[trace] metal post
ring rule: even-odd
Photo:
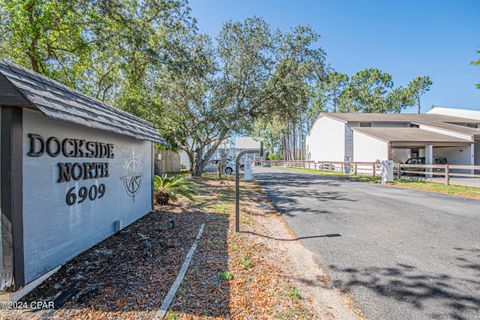
[[[236,159],[235,178],[235,220],[235,232],[239,232],[240,227],[239,214],[239,192],[240,188],[239,181],[239,161],[240,157],[239,156],[243,153],[242,151]]]
[[[261,142],[260,146],[260,150],[245,150],[239,153],[236,158],[235,165],[235,232],[240,232],[240,175],[239,170],[240,164],[240,160],[242,156],[248,153],[259,153],[261,157],[262,155],[263,157],[263,143]]]

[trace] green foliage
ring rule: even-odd
[[[341,101],[342,101],[340,110],[343,112],[385,112],[390,111],[387,103],[386,102],[388,93],[393,87],[392,75],[373,68],[360,71],[353,75],[348,85],[342,93],[340,97]]]
[[[166,318],[168,319],[166,320],[179,320],[180,318],[180,316],[176,314],[169,311],[167,314]]]
[[[268,155],[267,160],[282,160],[282,156],[277,152],[270,152]]]
[[[472,65],[480,66],[480,57],[478,60],[474,61],[471,62]],[[480,88],[480,83],[476,84],[476,86],[479,90]],[[478,52],[476,53],[480,54],[480,49],[476,51]]]
[[[222,281],[228,281],[233,280],[234,276],[232,275],[234,274],[228,271],[224,271],[226,272],[222,272],[218,274],[218,279]]]
[[[210,211],[218,213],[226,213],[229,207],[227,204],[215,204],[210,206],[204,209],[208,210],[206,211]]]
[[[411,81],[408,85],[407,90],[406,88],[407,94],[407,99],[410,99],[410,104],[412,105],[416,103],[418,108],[418,113],[421,113],[421,105],[420,100],[423,95],[429,91],[432,84],[433,84],[428,76],[421,76],[423,77],[418,77]]]
[[[289,289],[288,294],[291,297],[299,299],[301,298],[300,292],[297,288],[293,287]]]
[[[76,81],[86,69],[84,60],[88,60],[89,48],[89,36],[94,30],[91,25],[92,10],[85,1],[25,0],[0,0],[0,33],[2,37],[0,44],[0,54],[1,58],[7,58],[52,78],[57,79],[68,85],[75,87]]]
[[[247,268],[247,269],[252,267],[253,265],[253,261],[248,258],[249,257],[243,256],[241,260],[241,264],[246,268]]]
[[[155,190],[157,199],[160,204],[166,204],[169,200],[176,201],[179,195],[183,196],[193,201],[193,196],[197,194],[196,185],[188,178],[184,175],[176,175],[170,176],[165,174],[161,176],[155,175],[154,180],[154,190]]]
[[[159,113],[158,93],[153,90],[154,79],[164,66],[172,63],[176,50],[176,35],[180,30],[194,28],[184,0],[116,0],[106,1],[84,0],[0,0],[0,33],[2,37],[0,44],[0,58],[7,58],[101,100],[107,101],[134,114],[150,120]]]
[[[175,145],[187,153],[193,168],[192,175],[200,176],[207,161],[222,142],[232,133],[249,131],[253,130],[257,120],[263,119],[269,122],[283,117],[298,118],[301,109],[305,109],[313,90],[310,85],[323,70],[324,52],[320,49],[315,49],[314,44],[318,37],[309,27],[297,27],[291,32],[283,33],[277,30],[273,31],[262,18],[249,18],[242,22],[227,21],[214,42],[206,36],[189,33],[184,33],[179,45],[184,49],[179,52],[178,60],[183,62],[165,70],[166,72],[157,78],[157,89],[163,94],[162,103],[165,107],[164,116],[157,119],[163,127],[162,133]]]
[[[345,74],[340,73],[333,70],[333,71],[328,72],[324,79],[320,82],[320,91],[325,94],[321,96],[326,98],[325,102],[329,102],[333,107],[332,111],[337,112],[339,102],[339,98],[344,90],[348,85],[349,77]]]

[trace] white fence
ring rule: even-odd
[[[381,172],[381,163],[377,162],[350,162],[328,161],[318,161],[296,160],[287,161],[285,160],[260,160],[254,162],[257,164],[269,164],[275,166],[291,167],[308,169],[325,172],[333,172],[358,175],[356,174],[360,174],[374,176],[380,176]]]
[[[356,175],[358,174],[374,176],[381,176],[382,163],[378,162],[354,162],[322,161],[294,160],[287,161],[285,160],[257,160],[255,164],[301,168],[324,172],[333,172]],[[450,179],[453,177],[476,178],[480,178],[480,166],[468,165],[431,165],[401,164],[395,164],[394,173],[396,177],[402,177],[409,178],[419,176],[423,178],[436,177],[443,177],[446,185],[450,185]]]

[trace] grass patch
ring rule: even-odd
[[[229,207],[227,204],[219,203],[213,205],[205,207],[205,211],[217,213],[226,213]]]
[[[452,185],[445,185],[445,184],[427,181],[412,180],[406,179],[396,179],[395,181],[388,184],[390,185],[408,188],[419,190],[428,191],[446,194],[465,197],[474,198],[480,199],[480,188],[464,186]]]
[[[253,223],[253,219],[249,217],[242,215],[240,217],[240,223],[243,224],[248,225],[252,225]]]
[[[241,260],[241,264],[246,268],[247,268],[247,269],[252,267],[253,265],[253,261],[248,258],[249,257],[243,256]]]
[[[222,272],[218,274],[218,279],[222,281],[228,281],[233,280],[234,276],[232,275],[234,274],[228,271],[224,271],[226,272]]]
[[[180,318],[180,316],[179,315],[174,313],[168,312],[166,316],[166,319],[169,320],[179,320]]]
[[[381,177],[377,176],[375,177],[367,175],[362,175],[356,174],[358,175],[342,173],[338,172],[322,171],[312,169],[308,169],[292,167],[274,167],[276,168],[293,171],[309,173],[321,175],[341,178],[353,181],[368,182],[378,183],[381,181]]]
[[[288,294],[289,296],[293,298],[297,298],[299,299],[301,298],[300,291],[296,288],[293,287],[289,289]]]

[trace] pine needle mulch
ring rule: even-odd
[[[241,182],[241,193],[241,233],[234,233],[234,180],[230,177],[219,180],[211,177],[197,182],[201,185],[202,194],[194,205],[212,214],[212,220],[207,225],[199,248],[181,287],[167,315],[168,319],[309,319],[314,318],[308,307],[309,302],[305,300],[294,286],[290,283],[283,267],[282,256],[274,252],[255,236],[256,231],[263,232],[254,215],[271,210],[271,206],[265,205],[269,202],[259,186],[252,182]]]

